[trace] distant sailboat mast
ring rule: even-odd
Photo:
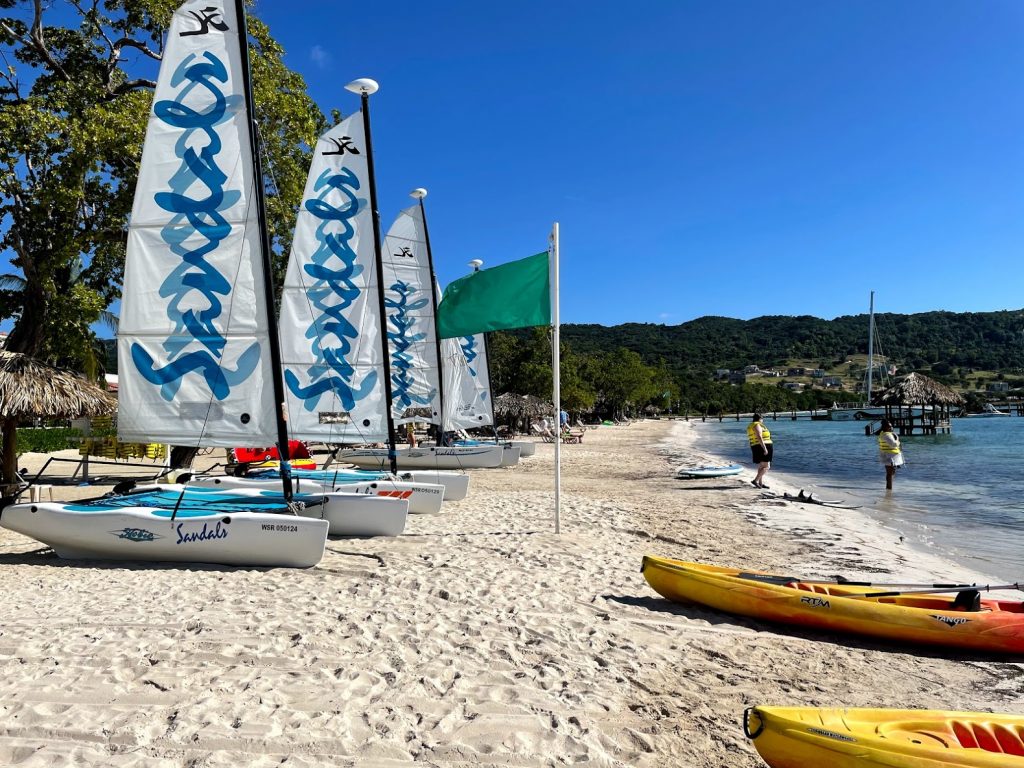
[[[868,360],[866,384],[866,404],[869,408],[872,404],[873,364],[873,351],[875,331],[874,328],[874,314],[873,307],[874,291],[870,291],[869,316],[869,330],[868,353]]]

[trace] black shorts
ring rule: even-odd
[[[752,453],[753,463],[758,464],[766,462],[769,463],[772,461],[773,453],[773,444],[769,443],[766,448],[762,448],[760,444],[752,446]]]

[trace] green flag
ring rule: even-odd
[[[549,256],[546,251],[520,260],[472,273],[449,284],[437,309],[437,325],[440,338],[468,336],[491,331],[551,324],[551,310]]]

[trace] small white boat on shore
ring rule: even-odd
[[[417,469],[454,470],[477,468],[496,468],[504,465],[506,449],[498,444],[489,446],[423,446],[400,448],[395,452],[398,470]],[[389,467],[389,453],[387,448],[358,448],[339,451],[337,459],[359,467],[376,469]]]

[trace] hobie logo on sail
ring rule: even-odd
[[[224,188],[229,176],[219,164],[223,142],[218,130],[228,122],[242,97],[230,93],[230,74],[224,62],[212,51],[187,55],[174,70],[168,82],[177,90],[173,98],[158,100],[153,107],[153,118],[175,132],[174,152],[181,163],[166,180],[167,190],[153,195],[155,205],[170,215],[159,234],[169,252],[180,259],[180,263],[169,271],[158,292],[168,302],[166,312],[174,330],[162,344],[166,357],[158,360],[138,342],[131,345],[131,356],[136,368],[147,381],[159,386],[162,399],[173,400],[185,376],[193,372],[201,374],[213,399],[225,400],[233,387],[247,380],[259,365],[261,354],[259,343],[253,343],[235,356],[234,369],[225,364],[226,339],[218,326],[233,285],[228,276],[219,271],[215,263],[221,244],[232,234],[232,227],[224,214],[242,199],[240,190]],[[199,27],[179,33],[181,37],[222,33],[228,29],[220,10],[212,6],[191,13]]]
[[[359,330],[345,317],[345,312],[362,293],[353,280],[364,272],[351,243],[356,232],[353,222],[367,207],[367,202],[356,195],[361,185],[358,176],[349,168],[326,168],[315,180],[313,188],[317,196],[303,202],[304,211],[321,221],[316,229],[316,246],[302,270],[311,281],[306,287],[306,296],[313,311],[313,321],[304,334],[310,341],[314,363],[306,369],[310,384],[303,386],[293,369],[285,369],[285,382],[292,394],[303,401],[306,411],[317,412],[320,396],[329,392],[338,398],[344,410],[351,411],[358,401],[368,396],[377,384],[377,371],[369,371],[358,386],[354,381],[356,372],[349,359]],[[322,156],[360,153],[349,136],[328,139],[336,146],[333,150],[322,152]]]
[[[391,358],[392,404],[394,408],[403,409],[418,405],[429,406],[436,393],[436,388],[423,395],[416,395],[411,391],[416,383],[413,344],[426,340],[426,333],[413,333],[417,322],[417,317],[408,313],[428,307],[429,302],[428,298],[413,299],[414,294],[419,293],[418,289],[399,279],[389,289],[396,298],[385,297],[385,307],[393,311],[388,316],[389,327],[394,330],[389,330],[387,336],[392,353]]]

